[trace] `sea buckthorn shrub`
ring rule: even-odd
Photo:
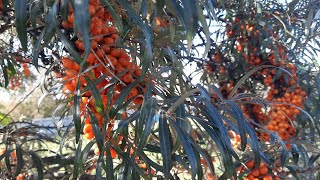
[[[27,84],[25,80],[35,78],[35,71],[41,74],[39,86],[44,93],[40,100],[45,96],[51,96],[62,102],[53,113],[52,123],[39,125],[34,122],[14,121],[0,128],[0,146],[4,151],[0,151],[0,179],[179,179],[253,179],[258,180],[300,178],[319,179],[319,139],[320,131],[317,125],[319,121],[319,66],[315,63],[319,48],[318,2],[296,1],[289,2],[261,1],[176,1],[80,0],[17,1],[0,0],[0,74],[0,87],[7,87],[17,90]],[[9,113],[0,118],[0,126],[3,119],[9,119]]]

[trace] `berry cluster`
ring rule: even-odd
[[[86,61],[87,69],[82,72],[79,64],[68,57],[63,57],[61,60],[64,71],[64,76],[62,77],[63,87],[63,93],[67,96],[71,97],[74,93],[79,81],[82,100],[80,106],[80,110],[83,117],[87,116],[83,130],[85,137],[90,140],[94,138],[91,121],[87,111],[90,110],[95,116],[98,122],[101,129],[106,122],[104,116],[97,110],[94,98],[91,91],[85,91],[86,87],[88,87],[87,78],[88,78],[93,82],[98,82],[95,87],[98,89],[102,99],[104,108],[106,109],[108,98],[108,88],[113,85],[114,89],[111,99],[111,107],[124,89],[124,88],[135,81],[140,77],[142,72],[140,67],[133,62],[126,51],[117,47],[116,44],[118,37],[118,33],[116,28],[113,24],[113,19],[109,12],[104,9],[99,0],[90,0],[89,9],[91,19],[90,30],[92,37],[91,47],[92,49]],[[145,81],[141,81],[137,86],[133,87],[126,98],[132,100],[134,105],[138,107],[143,103],[143,95],[146,90],[146,86]],[[73,30],[74,25],[74,12],[70,6],[68,20],[61,22],[64,28]],[[74,42],[79,54],[83,54],[85,48],[82,39],[78,39]],[[111,133],[113,126],[113,120],[109,120],[107,126],[107,138],[111,139]],[[123,112],[122,119],[126,119],[126,112]],[[112,156],[115,157],[115,151],[111,149]],[[111,83],[116,77],[117,81]]]
[[[290,148],[290,139],[294,137],[296,133],[295,122],[297,117],[300,113],[299,109],[303,107],[303,103],[306,98],[307,94],[297,83],[298,81],[297,69],[295,65],[289,62],[287,49],[276,40],[275,45],[264,45],[262,41],[264,37],[269,37],[278,38],[277,34],[272,32],[268,29],[264,29],[254,22],[254,20],[250,21],[241,20],[238,16],[231,22],[227,23],[226,28],[226,34],[229,40],[235,42],[233,46],[234,50],[232,55],[228,50],[225,54],[222,50],[216,49],[211,55],[210,60],[206,65],[206,71],[210,76],[219,81],[219,90],[226,99],[232,90],[234,85],[242,76],[237,76],[236,71],[248,71],[258,66],[265,65],[276,68],[266,68],[258,71],[249,78],[254,83],[262,87],[256,91],[254,88],[250,89],[243,87],[237,90],[237,93],[243,93],[252,92],[257,95],[263,90],[266,94],[260,94],[273,105],[269,108],[264,108],[259,104],[245,104],[241,105],[241,109],[246,117],[252,119],[261,126],[258,127],[254,124],[251,125],[256,128],[256,132],[261,141],[270,142],[270,132],[277,133],[280,138],[287,143],[287,148]],[[262,163],[258,169],[254,169],[245,177],[248,179],[276,179],[279,177],[274,176],[272,170]],[[233,146],[237,149],[241,143],[239,135],[230,130],[229,134]],[[232,61],[231,55],[241,59],[238,63]],[[211,99],[216,102],[220,99],[214,94]],[[250,163],[247,168],[253,168]],[[264,127],[264,129],[259,128]]]

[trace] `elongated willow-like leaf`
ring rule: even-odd
[[[97,119],[93,113],[91,112],[89,112],[90,118],[90,120],[92,127],[99,150],[102,155],[104,151],[103,147],[104,145],[103,139],[103,136],[99,127],[99,123]]]
[[[40,34],[35,44],[34,43],[33,54],[32,63],[36,68],[38,71],[38,59],[41,48],[41,43],[45,35],[46,29],[45,27]]]
[[[102,179],[102,173],[103,161],[103,157],[102,153],[103,155],[102,151],[100,155],[99,155],[96,167],[95,179]]]
[[[104,107],[101,95],[99,91],[92,80],[89,77],[85,76],[84,76],[88,85],[89,88],[92,93],[93,96],[95,101],[95,106],[96,110],[100,113],[104,111]]]
[[[159,122],[159,133],[160,145],[160,149],[163,159],[163,164],[164,174],[165,178],[169,179],[170,175],[171,177],[170,171],[172,167],[172,141],[169,127],[167,123],[166,116],[164,112],[162,112],[160,113]],[[171,143],[170,141],[171,139]]]
[[[75,26],[77,31],[80,32],[82,40],[83,40],[85,49],[84,55],[84,59],[88,59],[87,58],[91,50],[91,43],[89,35],[90,31],[90,24],[89,5],[89,0],[74,0],[72,1],[74,12],[75,22]],[[81,63],[81,65],[85,63],[87,61],[83,60]]]
[[[135,129],[136,127],[136,137],[137,141],[139,138],[139,146],[137,152],[137,154],[139,154],[145,146],[154,126],[156,118],[155,119],[157,104],[157,100],[154,98],[149,98],[144,101],[141,111],[140,116],[136,122],[137,123]]]
[[[226,101],[227,105],[228,104],[232,111],[232,113],[231,115],[236,119],[241,139],[241,150],[244,151],[247,143],[246,132],[245,124],[246,122],[244,118],[244,116],[240,108],[232,101]]]
[[[21,43],[22,49],[26,52],[28,48],[27,47],[28,40],[27,33],[27,22],[28,18],[27,7],[27,0],[17,0],[15,1],[14,1],[15,19],[15,23],[18,36]]]
[[[33,162],[33,165],[36,167],[37,171],[38,179],[40,180],[41,178],[42,180],[44,175],[43,170],[44,168],[43,163],[40,156],[34,152],[32,151],[28,153],[32,154],[31,155],[31,158]]]
[[[58,1],[55,1],[55,2],[52,6],[46,17],[46,35],[44,37],[44,48],[47,45],[55,34],[57,27],[57,21],[58,5]]]
[[[186,32],[186,37],[188,45],[187,52],[188,53],[189,53],[191,48],[192,42],[192,40],[199,26],[198,22],[199,16],[198,18],[198,13],[195,9],[197,5],[195,4],[200,2],[196,1],[197,0],[182,0],[181,2],[181,6],[177,1],[171,0],[170,0],[170,4],[172,7],[185,28]]]
[[[57,32],[58,36],[66,49],[70,54],[73,58],[73,61],[74,59],[76,63],[81,64],[82,60],[81,56],[79,54],[76,49],[75,50],[73,43],[68,39],[69,38],[65,36],[60,29],[57,29]]]
[[[199,167],[200,169],[202,168],[198,166],[199,162],[199,160],[200,159],[196,158],[195,153],[191,144],[189,141],[188,135],[185,131],[169,118],[168,119],[169,121],[172,126],[177,132],[177,134],[185,151],[188,158],[188,161],[190,165],[191,171],[192,179],[196,179],[195,178],[199,171]]]
[[[123,105],[126,99],[129,94],[129,93],[132,89],[133,88],[138,84],[140,80],[137,80],[133,82],[127,86],[123,89],[118,97],[115,101],[111,110],[110,111],[110,118],[114,118],[116,114],[119,110],[123,108]]]
[[[64,19],[62,20],[66,20],[68,18],[69,8],[69,0],[61,0],[60,10],[62,18]]]
[[[206,58],[208,54],[209,50],[211,46],[210,33],[206,18],[203,13],[203,10],[201,6],[200,7],[200,2],[198,3],[196,3],[198,16],[202,26],[203,31],[206,37],[206,41],[205,50],[202,56],[204,58]]]
[[[24,165],[24,162],[22,150],[20,145],[18,143],[16,146],[16,152],[17,162],[15,174],[14,176],[18,176],[20,173]]]
[[[107,142],[106,145],[106,161],[105,163],[106,165],[104,169],[106,173],[106,177],[109,179],[110,177],[110,179],[114,179],[114,173],[113,160],[111,156],[111,146],[109,142]],[[103,155],[103,153],[99,153],[102,155]]]
[[[90,141],[84,148],[81,152],[80,157],[80,163],[79,161],[80,166],[78,167],[83,167],[86,161],[87,161],[88,155],[90,153],[91,149],[95,143],[95,141]]]
[[[80,81],[78,81],[76,87],[75,93],[76,93],[73,98],[73,103],[74,101],[73,108],[73,120],[75,125],[76,135],[76,143],[78,143],[80,139],[81,128],[81,124],[80,109],[81,98],[80,93]]]
[[[79,168],[81,164],[82,164],[84,163],[79,161],[83,160],[81,158],[82,142],[82,141],[81,138],[77,145],[78,146],[76,151],[74,161],[73,174],[73,178],[77,178],[79,174]]]
[[[233,153],[233,156],[237,156],[233,150],[229,150],[231,149],[227,147],[227,143],[223,141],[223,138],[222,138],[220,133],[216,130],[215,130],[211,127],[204,121],[199,119],[196,119],[199,124],[203,127],[210,137],[215,143],[216,144],[223,159],[223,164],[225,168],[225,172],[224,175],[227,179],[229,176],[229,178],[233,176],[234,169],[234,165],[232,160],[232,156],[231,156]],[[235,158],[238,159],[240,158]]]

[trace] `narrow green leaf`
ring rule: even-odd
[[[79,164],[80,164],[79,166],[80,168],[84,166],[85,162],[86,162],[88,157],[87,157],[91,150],[91,149],[95,143],[95,141],[90,141],[81,152],[80,156],[80,160]]]
[[[30,18],[31,24],[33,28],[37,28],[37,18],[39,18],[38,14],[39,14],[42,3],[39,1],[34,1],[31,6],[30,14]]]
[[[106,145],[106,169],[105,167],[106,176],[109,180],[109,178],[111,179],[115,179],[114,175],[113,160],[111,154],[111,147],[110,143],[107,142]]]
[[[89,88],[92,93],[93,96],[95,101],[95,106],[98,112],[100,112],[100,113],[104,111],[104,107],[101,95],[99,91],[90,78],[86,76],[84,76],[88,85]]]
[[[44,28],[40,34],[34,46],[33,50],[33,54],[32,63],[36,68],[38,71],[38,59],[41,48],[41,43],[44,37],[46,30],[46,28]]]
[[[313,154],[309,159],[308,165],[312,167],[313,167],[316,160],[319,159],[320,155],[320,154]]]
[[[60,29],[57,29],[57,33],[61,41],[66,49],[74,59],[76,63],[81,64],[83,61],[82,57],[80,56],[78,52],[74,47],[73,42],[70,41],[69,38],[64,35]]]
[[[209,27],[208,26],[206,17],[204,16],[202,6],[201,8],[200,3],[196,3],[197,9],[197,14],[199,18],[200,22],[202,26],[203,31],[206,37],[206,41],[205,50],[202,56],[202,58],[206,58],[208,54],[209,50],[211,46],[210,33]]]
[[[104,151],[103,146],[104,148],[103,141],[103,136],[99,127],[99,123],[97,119],[93,113],[91,112],[89,112],[91,124],[92,124],[92,127],[99,150],[101,153],[102,155]]]
[[[16,144],[16,152],[17,162],[15,174],[14,176],[18,176],[20,173],[24,165],[24,161],[21,147],[19,144]]]
[[[198,168],[202,168],[197,166],[198,162],[196,156],[195,158],[195,153],[188,139],[188,134],[182,129],[174,122],[169,118],[168,119],[171,125],[172,125],[177,132],[177,134],[180,139],[185,152],[186,152],[186,156],[187,154],[189,165],[190,163],[192,179],[195,179],[196,175],[198,171]]]
[[[216,132],[217,131],[213,129],[205,122],[203,120],[197,119],[197,120],[200,124],[205,130],[218,147],[219,151],[220,152],[223,159],[223,163],[225,170],[224,175],[226,178],[226,179],[231,177],[233,176],[234,168],[234,164],[232,160],[231,154],[233,154],[234,157],[237,157],[236,159],[240,159],[237,156],[237,155],[233,150],[233,149],[228,148],[228,143],[224,142],[223,138],[220,133]]]
[[[131,160],[128,153],[123,153],[119,148],[119,147],[114,146],[114,150],[116,151],[118,156],[122,158],[123,158],[124,161],[130,165],[130,167],[134,169],[136,171],[134,172],[140,173],[138,174],[144,178],[144,179],[148,179],[148,178],[139,166]]]
[[[33,162],[33,164],[36,168],[37,170],[38,180],[42,180],[44,175],[43,170],[44,169],[42,161],[40,156],[34,152],[30,151],[32,152],[28,152],[31,154],[31,158]]]
[[[89,35],[90,31],[90,24],[89,5],[89,0],[73,0],[73,7],[74,11],[75,23],[76,28],[81,34],[82,39],[84,43],[85,49],[84,55],[84,59],[86,59],[88,56],[91,50],[91,43]],[[80,64],[82,64],[86,61],[84,61]]]
[[[61,0],[60,10],[61,12],[62,19],[65,20],[68,18],[69,10],[69,0]]]
[[[79,174],[79,168],[82,163],[83,165],[83,162],[80,162],[81,158],[82,141],[81,139],[80,140],[77,144],[77,148],[74,159],[73,173],[72,177],[73,175],[73,178],[77,179],[77,178]]]
[[[301,180],[300,179],[297,174],[297,168],[293,166],[284,166],[289,169],[290,172],[297,180]]]
[[[116,117],[115,116],[119,110],[123,108],[123,105],[125,101],[126,103],[126,98],[133,87],[134,87],[141,81],[137,80],[133,82],[124,88],[121,92],[121,93],[117,99],[116,99],[110,112],[110,118]]]
[[[146,144],[150,134],[151,134],[153,128],[155,123],[155,119],[157,104],[157,100],[154,98],[149,98],[151,99],[146,99],[143,104],[141,111],[140,116],[138,120],[138,124],[140,124],[142,129],[143,125],[144,125],[144,128],[142,133],[140,137],[139,146],[137,151],[138,155],[142,150]]]
[[[201,147],[193,141],[190,141],[193,146],[198,153],[199,151],[199,155],[200,153],[201,155],[206,162],[206,164],[209,168],[212,174],[216,174],[215,173],[214,167],[212,161],[213,163],[211,156],[205,151],[201,149]]]
[[[75,92],[76,93],[73,98],[74,102],[73,107],[73,120],[75,125],[76,135],[76,143],[78,143],[80,138],[81,129],[81,125],[80,108],[81,99],[80,90],[80,81],[78,81],[77,84]]]
[[[28,1],[26,0],[17,0],[19,1],[14,1],[15,19],[15,23],[18,36],[22,46],[23,51],[27,51],[28,48],[27,47],[27,26],[28,15],[27,10],[28,4],[27,6]]]
[[[170,136],[170,132],[169,127],[167,123],[166,116],[164,112],[162,112],[160,113],[159,124],[159,132],[160,146],[160,150],[162,155],[163,161],[163,172],[166,179],[169,179],[170,175],[170,171],[172,167],[172,142],[170,142],[171,137]]]
[[[236,119],[241,139],[241,150],[244,151],[246,147],[247,141],[246,134],[246,130],[245,126],[246,120],[245,122],[244,116],[241,110],[233,101],[229,101],[227,100],[226,102],[232,110],[232,112],[231,116],[232,116]]]
[[[46,35],[44,37],[44,46],[46,46],[50,41],[55,34],[56,30],[58,25],[57,26],[57,21],[58,5],[58,1],[54,1],[56,2],[54,3],[46,16],[45,20],[46,26]]]
[[[96,167],[95,179],[100,180],[102,180],[102,173],[103,159],[103,154],[101,151],[101,154],[99,156]]]
[[[8,151],[8,148],[6,148],[5,155],[5,163],[8,171],[10,175],[12,175],[12,171],[11,166],[10,159],[9,159],[11,155],[12,150]]]

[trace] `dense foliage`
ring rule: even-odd
[[[131,1],[119,0],[54,0],[40,1],[22,0],[18,1],[0,0],[0,31],[1,87],[15,90],[28,86],[28,79],[37,78],[33,71],[43,73],[41,86],[47,95],[63,99],[53,114],[53,123],[49,126],[32,122],[20,122],[13,119],[8,121],[8,114],[1,116],[0,145],[0,177],[4,179],[52,178],[141,179],[261,179],[265,180],[294,178],[299,179],[319,179],[320,157],[319,141],[320,81],[319,49],[320,41],[320,2],[307,0],[286,2],[267,0],[263,1],[167,0],[148,1],[144,0]]]

